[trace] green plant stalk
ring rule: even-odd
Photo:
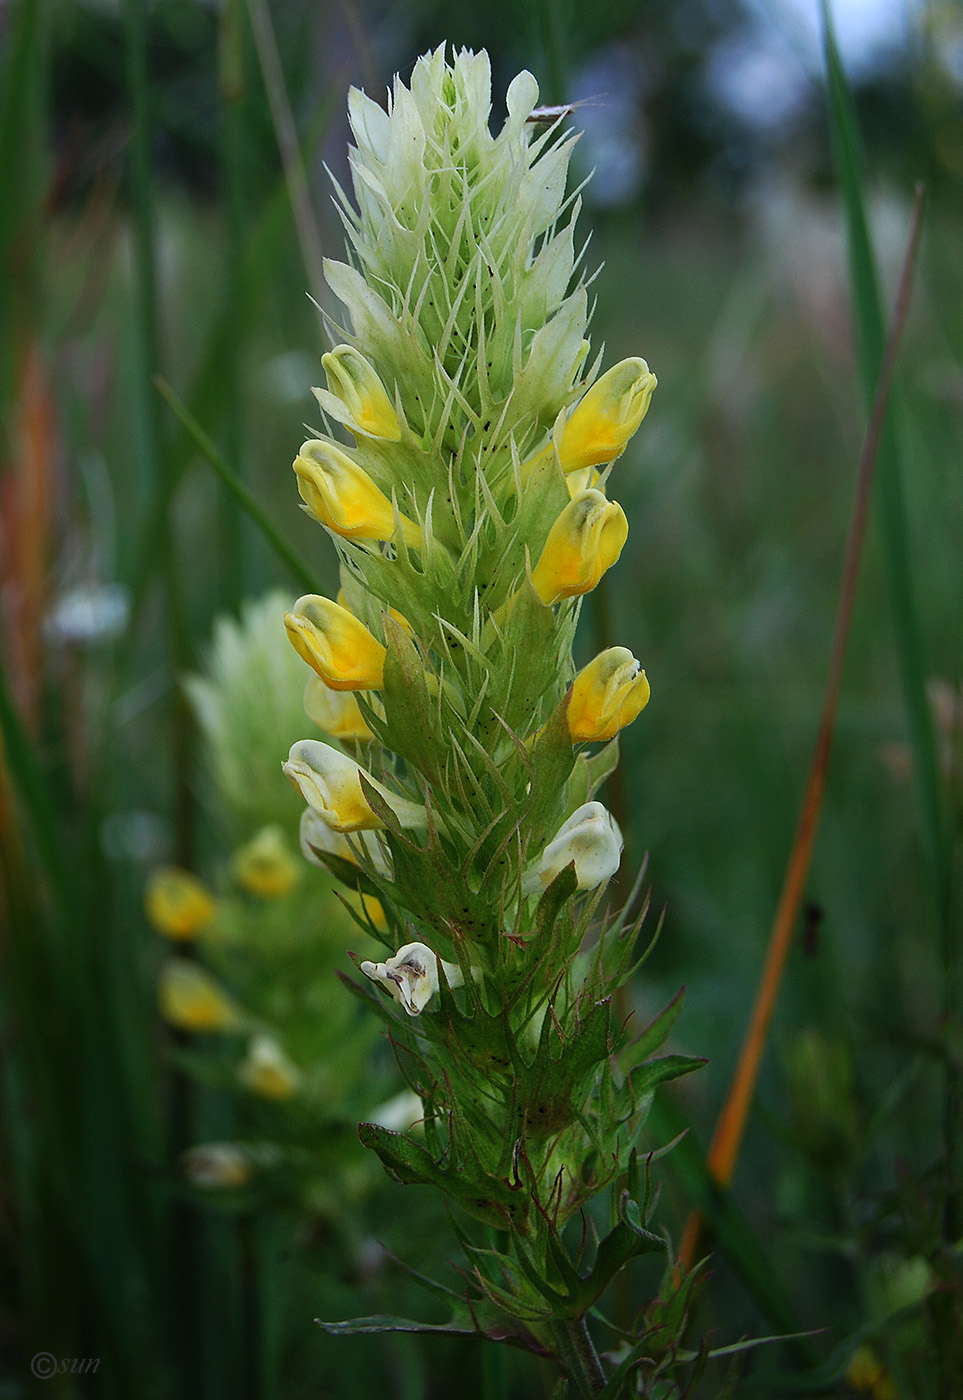
[[[174,413],[199,450],[218,474],[230,493],[258,527],[272,548],[301,586],[313,591],[318,581],[308,567],[288,544],[279,530],[271,521],[244,484],[228,464],[214,443],[162,376],[158,375],[153,378],[158,392]]]
[[[881,523],[898,661],[914,759],[914,781],[930,917],[938,938],[943,976],[943,1012],[949,1019],[958,1017],[960,998],[960,958],[951,913],[951,864],[933,724],[926,694],[926,671],[911,564],[901,444],[896,405],[891,404],[881,438],[877,476]],[[884,357],[885,329],[877,271],[864,200],[864,165],[854,104],[836,40],[829,0],[821,0],[830,117],[836,163],[846,217],[850,267],[863,389],[867,402],[871,405]],[[959,1072],[952,1056],[945,1057],[944,1125],[948,1178],[955,1181],[959,1144],[959,1117],[963,1096]],[[948,1196],[946,1225],[952,1239],[959,1233],[960,1215],[957,1201]]]
[[[552,1330],[563,1366],[578,1394],[585,1400],[591,1400],[605,1389],[606,1380],[584,1317],[552,1322]]]

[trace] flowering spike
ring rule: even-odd
[[[351,612],[321,595],[304,595],[295,602],[291,612],[285,614],[284,620],[290,640],[298,653],[333,691],[381,689],[386,649]]]
[[[340,400],[347,412],[346,424],[350,427],[357,427],[370,436],[395,443],[401,439],[401,424],[379,377],[367,359],[350,345],[339,345],[322,357],[330,394]]]
[[[397,514],[392,504],[365,470],[334,444],[319,439],[306,441],[294,463],[300,493],[310,513],[321,523],[343,538],[387,541],[394,537],[397,519],[408,547],[421,548],[421,531],[411,520]]]
[[[538,596],[547,604],[594,590],[602,575],[618,558],[627,538],[628,528],[624,513],[617,503],[608,501],[599,490],[591,489],[581,492],[568,503],[554,523],[537,564],[532,572],[532,583]]]
[[[648,702],[650,690],[646,675],[630,651],[623,647],[611,647],[599,654],[578,674],[573,685],[567,713],[569,728],[573,742],[596,742],[608,740],[635,719]]]
[[[603,374],[582,398],[563,429],[558,449],[561,468],[566,473],[605,464],[620,455],[645,416],[657,381],[642,358],[630,358],[622,361]]]

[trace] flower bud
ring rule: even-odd
[[[362,713],[355,695],[349,691],[337,691],[330,688],[318,675],[307,682],[304,694],[304,708],[308,717],[325,733],[340,740],[355,741],[368,741],[374,737]]]
[[[396,519],[393,503],[380,489],[366,471],[335,445],[321,440],[312,440],[304,443],[294,465],[300,494],[310,513],[321,523],[343,538],[390,540],[395,535]],[[422,541],[421,531],[411,520],[399,517],[405,541],[410,547],[420,548]]]
[[[630,651],[623,647],[611,647],[596,656],[578,675],[573,683],[568,710],[568,724],[572,742],[595,742],[608,740],[636,718],[649,700],[650,690],[645,673]]]
[[[402,827],[409,829],[428,825],[425,808],[386,790],[356,763],[341,752],[319,741],[303,740],[294,744],[282,770],[308,803],[336,833],[381,829],[384,824],[368,804],[361,787],[360,775],[378,791],[398,818]]]
[[[657,381],[642,358],[630,358],[617,364],[600,377],[585,394],[566,423],[559,442],[559,460],[564,473],[607,463],[619,456],[645,416]]]
[[[259,1034],[252,1038],[245,1058],[238,1070],[238,1077],[245,1086],[262,1097],[280,1101],[285,1100],[293,1096],[300,1086],[301,1080],[300,1070],[290,1059],[281,1046],[271,1035]]]
[[[213,897],[204,884],[188,871],[175,867],[166,867],[155,871],[149,877],[145,892],[145,908],[148,920],[157,931],[176,941],[192,940],[213,918],[216,908]]]
[[[598,583],[602,575],[618,558],[627,538],[628,528],[624,512],[616,502],[609,502],[599,490],[589,489],[578,494],[563,510],[552,527],[538,562],[532,573],[532,583],[541,600],[547,604],[591,591]]]
[[[196,964],[186,959],[169,959],[161,970],[159,988],[159,1001],[161,1013],[171,1024],[183,1030],[198,1031],[235,1030],[243,1026],[245,1018],[236,1004],[211,976]]]
[[[545,847],[540,858],[523,878],[522,889],[525,894],[535,893],[546,887],[568,866],[574,863],[578,888],[585,890],[593,889],[610,879],[618,871],[623,843],[621,833],[614,819],[601,803],[593,801],[580,806],[560,828],[553,840]]]
[[[305,595],[298,599],[284,619],[290,640],[298,653],[318,674],[331,689],[339,691],[378,689],[383,685],[383,672],[386,649],[353,614],[321,595]]]
[[[437,955],[424,943],[416,942],[405,945],[394,955],[381,964],[365,961],[360,964],[361,971],[371,980],[382,984],[395,1000],[413,1017],[419,1015],[439,986]],[[463,981],[463,975],[459,966],[443,961],[442,965],[449,985],[458,987]]]
[[[245,890],[263,899],[283,898],[298,880],[298,868],[285,842],[280,828],[272,825],[266,827],[235,853],[233,864],[235,878]]]
[[[379,377],[367,359],[351,346],[343,344],[322,356],[329,391],[343,402],[353,424],[371,436],[395,442],[401,439],[401,426],[396,412]]]

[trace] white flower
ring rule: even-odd
[[[620,830],[611,815],[601,803],[594,801],[582,805],[568,819],[523,878],[522,890],[524,894],[536,893],[548,886],[567,866],[574,863],[578,888],[586,890],[595,888],[612,877],[619,867],[623,842]]]
[[[404,946],[383,963],[361,962],[361,970],[371,981],[380,982],[397,1002],[402,1005],[410,1017],[419,1015],[439,986],[438,959],[435,953],[423,943],[415,942]],[[442,966],[449,985],[454,987],[463,984],[463,975],[459,966],[442,961]]]

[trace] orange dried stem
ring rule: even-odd
[[[769,1029],[794,932],[818,826],[853,608],[876,461],[900,339],[909,309],[913,274],[922,223],[924,193],[922,185],[916,187],[910,234],[902,268],[899,291],[872,412],[860,458],[853,512],[848,536],[827,685],[819,729],[796,834],[771,932],[760,984],[737,1067],[706,1158],[707,1167],[717,1183],[726,1188],[732,1180]],[[687,1219],[678,1257],[683,1268],[690,1268],[698,1246],[702,1222],[701,1212],[692,1211]]]

